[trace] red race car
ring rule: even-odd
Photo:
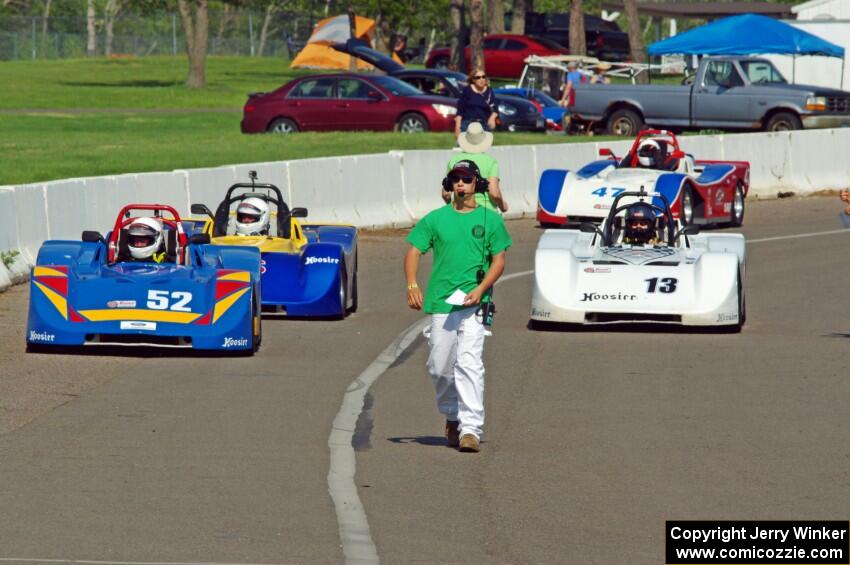
[[[494,34],[486,37],[483,42],[485,66],[488,74],[495,77],[519,78],[525,65],[524,61],[528,56],[533,55],[544,56],[569,54],[568,50],[556,43],[542,37],[504,34]],[[431,51],[426,61],[426,68],[448,68],[450,57],[450,48],[438,48]],[[468,46],[465,51],[467,66],[470,59],[470,50]]]
[[[353,74],[311,75],[296,79],[272,92],[251,94],[243,109],[242,133],[292,133],[300,131],[363,130],[389,131],[394,130],[411,133],[427,131],[453,131],[456,112],[456,101],[437,96],[429,96],[394,77]]]

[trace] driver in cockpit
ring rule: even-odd
[[[242,201],[237,208],[236,215],[235,231],[237,236],[260,236],[269,234],[270,222],[270,216],[268,203],[261,198],[253,197],[249,197]]]
[[[659,243],[656,232],[656,212],[652,206],[644,202],[638,202],[627,209],[625,220],[625,231],[623,241],[624,243],[634,245],[654,245]]]

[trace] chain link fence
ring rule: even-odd
[[[319,18],[308,15],[283,12],[271,14],[220,11],[210,13],[209,38],[209,55],[223,55],[293,57],[308,39],[314,25]],[[86,17],[51,17],[0,15],[0,60],[73,58],[86,56],[88,43],[87,22]],[[185,53],[185,43],[179,14],[161,14],[146,17],[130,15],[119,16],[113,20],[111,39],[107,33],[108,23],[100,16],[96,21],[96,55],[126,56],[181,55]]]

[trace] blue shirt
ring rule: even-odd
[[[471,86],[465,86],[458,100],[457,111],[462,120],[479,121],[486,123],[492,113],[497,113],[497,109],[495,98],[492,90],[488,87],[484,92],[480,94],[474,91]]]

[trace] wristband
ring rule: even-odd
[[[417,289],[419,288],[417,283],[415,282],[407,285],[407,291]]]

